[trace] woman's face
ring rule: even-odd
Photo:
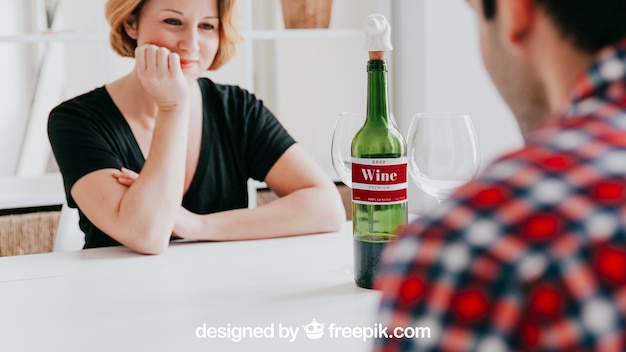
[[[182,68],[185,75],[191,78],[196,78],[210,66],[214,59],[219,45],[219,25],[218,0],[149,0],[144,4],[138,19],[132,19],[125,27],[129,36],[137,41],[137,46],[151,44],[169,49],[171,51],[179,54]]]

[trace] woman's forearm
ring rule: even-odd
[[[217,240],[215,241],[258,239],[315,233],[339,231],[345,222],[345,211],[338,193],[334,188],[324,187],[318,187],[304,188],[259,207],[250,209],[237,209],[205,215],[196,215],[194,219],[187,213],[187,226],[180,226],[189,232],[182,237],[195,240]]]
[[[188,106],[184,105],[178,108],[159,112],[157,116],[153,137],[148,156],[140,175],[124,194],[120,201],[117,215],[119,223],[127,227],[125,231],[126,245],[132,249],[144,253],[159,253],[168,245],[169,239],[176,220],[183,195],[189,114]]]

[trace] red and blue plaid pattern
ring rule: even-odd
[[[434,213],[420,218],[402,229],[398,238],[385,251],[377,283],[383,294],[379,317],[381,323],[391,331],[396,327],[421,327],[430,329],[431,337],[377,339],[375,351],[500,351],[521,350],[546,351],[626,351],[626,40],[600,52],[597,59],[575,85],[570,104],[559,119],[536,132],[524,148],[499,159],[477,179],[462,187]]]

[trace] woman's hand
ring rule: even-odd
[[[183,73],[181,68],[179,55],[165,48],[150,44],[146,44],[135,48],[136,68],[139,80],[143,87],[154,100],[161,111],[175,108],[188,101],[190,94],[189,84]]]
[[[130,187],[134,181],[138,178],[139,174],[131,170],[125,168],[121,168],[121,169],[113,173],[112,176],[116,179],[118,183],[125,186]]]

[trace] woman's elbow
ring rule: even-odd
[[[158,255],[163,253],[169,245],[169,242],[171,231],[167,233],[164,231],[155,231],[148,229],[133,234],[128,232],[125,236],[127,240],[120,241],[123,245],[137,253],[145,255]]]
[[[341,231],[346,221],[346,210],[343,204],[342,200],[340,196],[337,191],[336,197],[331,197],[332,201],[326,204],[325,209],[324,219],[323,223],[325,228],[324,229],[325,232],[337,232]]]
[[[337,210],[339,211],[334,212],[330,219],[328,223],[329,228],[329,232],[338,232],[342,230],[345,224],[346,220],[346,211],[342,205],[340,209]]]
[[[135,246],[132,250],[140,254],[147,255],[158,255],[163,253],[167,247],[167,245],[163,246],[164,245],[142,245],[140,246]]]

